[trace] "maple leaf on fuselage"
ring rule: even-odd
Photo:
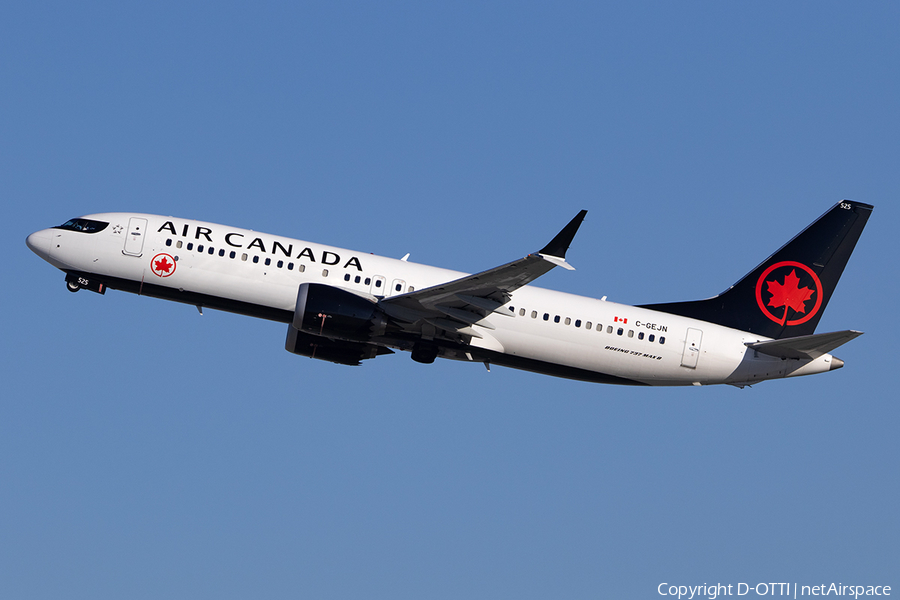
[[[789,307],[797,313],[805,313],[805,301],[810,299],[814,291],[807,287],[799,288],[799,278],[793,269],[784,279],[784,283],[780,285],[777,281],[766,281],[768,287],[768,291],[772,295],[767,305],[774,308],[781,307]]]
[[[155,261],[155,266],[156,270],[168,273],[172,266],[167,260],[164,256],[161,260]]]

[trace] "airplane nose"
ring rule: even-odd
[[[49,256],[50,247],[52,238],[50,231],[45,229],[33,233],[26,238],[26,244],[32,251],[40,257],[46,260]]]
[[[831,360],[831,365],[829,370],[834,370],[842,368],[844,365],[844,361],[836,357],[832,357]]]

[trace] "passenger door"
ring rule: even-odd
[[[136,217],[131,217],[129,221],[123,253],[127,255],[137,256],[141,256],[147,225],[147,219]]]
[[[702,337],[702,331],[694,328],[688,328],[681,365],[688,368],[696,368],[699,356]]]

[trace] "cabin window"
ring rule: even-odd
[[[242,253],[241,261],[247,261],[248,259],[248,254],[244,253]]]
[[[537,311],[532,311],[531,314],[531,318],[537,318],[538,314]]]
[[[289,262],[287,266],[288,270],[293,270],[294,268],[294,264],[293,262]]]
[[[588,321],[585,323],[585,327],[588,331],[589,330],[592,328],[592,322]],[[577,323],[576,321],[576,325],[577,327]]]
[[[655,335],[653,334],[649,334],[648,339],[649,342],[654,342],[655,340]]]
[[[634,332],[633,330],[629,330],[627,336],[627,337],[632,338],[634,337]]]
[[[198,253],[202,253],[204,250],[204,245],[198,245],[197,249]]]
[[[580,328],[581,324],[581,320],[579,319],[575,321],[575,326],[576,328]]]
[[[559,323],[561,318],[559,317],[561,316],[557,315],[554,317],[554,321],[555,323]]]
[[[644,338],[644,332],[639,332],[638,334],[638,338],[639,340],[643,340]]]
[[[543,318],[544,321],[548,321],[550,316],[549,313],[544,313]]]
[[[277,268],[283,268],[284,263],[283,260],[278,260],[277,263]]]
[[[209,247],[208,252],[209,255],[213,255],[215,251],[213,247]]]
[[[624,332],[624,329],[620,327],[620,328],[617,329],[617,335],[622,336]]]
[[[526,312],[527,311],[523,308],[520,308],[519,311],[519,316],[525,316]]]
[[[176,243],[176,248],[181,249],[183,244],[184,243],[180,240],[179,239]]]
[[[571,318],[567,317],[565,319],[565,325],[570,325],[572,321]]]
[[[236,253],[235,251],[231,251],[229,255],[229,256],[231,259],[235,259],[236,257]]]
[[[377,279],[375,282],[375,286],[376,288],[380,288],[382,285],[382,281],[381,279]]]
[[[349,273],[348,273],[344,275],[344,281],[350,281],[351,277]]]
[[[328,277],[329,272],[328,269],[323,269],[322,274],[323,277]]]
[[[172,245],[172,241],[171,239],[167,239],[165,244],[166,246],[170,246]]]
[[[408,288],[408,292],[413,292],[415,288],[413,286],[409,286]]]
[[[395,286],[395,291],[400,292],[402,291],[402,284],[398,283]]]
[[[607,327],[607,332],[608,334],[612,334],[613,332],[613,328],[611,325]]]
[[[303,264],[299,264],[298,267],[298,271],[300,272],[304,272],[305,270],[305,265]]]
[[[224,249],[220,249],[218,254],[219,254],[220,257],[224,257],[225,253],[225,251]],[[232,255],[234,254],[232,251]]]
[[[258,263],[259,261],[259,256],[255,255],[252,262],[254,263]]]
[[[358,284],[359,283],[361,282],[361,277],[358,275],[354,277],[354,282]]]
[[[659,339],[659,343],[661,344],[665,344],[665,339],[667,339],[663,336],[662,335]]]
[[[365,278],[364,285],[370,285],[371,281],[371,278],[367,278],[369,277]]]
[[[270,266],[271,264],[271,260],[270,258],[266,258],[265,260],[265,264],[266,266]]]

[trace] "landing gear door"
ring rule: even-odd
[[[147,219],[136,217],[131,217],[129,221],[123,253],[127,255],[137,256],[141,256],[145,237],[146,237]]]
[[[699,356],[702,337],[702,331],[698,329],[688,328],[681,365],[688,368],[696,368]]]

